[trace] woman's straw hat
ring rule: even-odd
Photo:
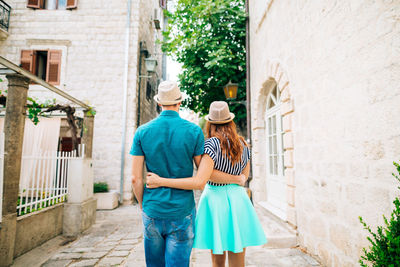
[[[172,81],[162,81],[158,87],[158,94],[154,96],[154,100],[158,103],[162,105],[174,105],[183,101],[186,97],[186,95],[181,92],[176,82]]]
[[[209,114],[205,116],[206,120],[213,124],[222,124],[227,123],[233,120],[235,116],[234,114],[229,111],[229,109],[228,104],[224,101],[215,101],[211,103],[209,111]]]

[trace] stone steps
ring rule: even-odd
[[[263,207],[261,205],[255,204],[255,208],[258,215],[264,231],[266,235],[268,242],[264,247],[273,248],[292,248],[297,246],[297,234],[295,230],[289,225],[278,218],[272,214]]]

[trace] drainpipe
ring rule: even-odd
[[[128,83],[128,78],[129,56],[130,32],[130,28],[131,6],[131,0],[128,0],[127,13],[126,27],[125,32],[125,49],[124,64],[123,87],[123,100],[122,104],[123,108],[122,117],[122,122],[123,126],[122,131],[121,150],[120,183],[120,198],[119,200],[121,204],[123,201],[124,174],[125,160],[125,147],[127,116],[127,105]]]
[[[249,14],[249,0],[245,1],[246,23],[246,94],[247,110],[246,108],[247,116],[247,134],[248,142],[252,147],[251,125],[251,100],[250,79],[250,43]],[[247,187],[249,187],[249,184],[252,179],[252,168],[250,168],[250,172],[249,177],[247,184]],[[250,166],[252,166],[252,157],[250,157]]]
[[[248,0],[245,1],[246,15],[246,88],[247,114],[247,136],[250,141],[250,145],[252,143],[251,132],[251,100],[250,79],[250,47],[249,40],[250,42],[249,25],[249,4]]]

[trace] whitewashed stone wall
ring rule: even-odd
[[[105,181],[109,183],[111,189],[119,190],[120,186],[122,128],[122,112],[124,75],[125,31],[128,1],[84,0],[79,0],[77,10],[34,10],[26,7],[26,0],[6,0],[12,9],[9,32],[9,37],[4,41],[0,41],[0,54],[13,62],[19,64],[21,51],[25,49],[55,49],[62,50],[61,75],[61,83],[58,87],[64,90],[73,96],[94,106],[97,112],[95,119],[93,151],[94,165],[94,181]],[[125,151],[125,189],[124,199],[128,200],[132,198],[130,182],[130,160],[129,151],[136,125],[139,41],[144,38],[150,45],[154,40],[155,29],[149,26],[151,20],[150,13],[146,10],[154,10],[158,5],[158,1],[132,0],[131,13],[128,78],[128,112]],[[29,95],[49,99],[57,97],[38,86],[31,85]],[[3,82],[0,86],[3,90],[7,86]],[[154,113],[146,115],[152,117]],[[150,109],[142,112],[151,112]]]
[[[362,247],[368,245],[366,238],[367,234],[358,220],[359,215],[374,228],[383,224],[382,214],[389,215],[393,207],[392,201],[399,192],[395,181],[391,174],[394,170],[391,162],[400,160],[400,89],[398,85],[400,81],[400,25],[399,21],[400,5],[398,1],[289,1],[271,1],[250,1],[250,32],[253,145],[253,180],[251,186],[254,192],[255,202],[265,201],[266,162],[264,121],[265,99],[269,84],[274,81],[279,82],[282,91],[285,159],[288,200],[288,221],[297,227],[300,245],[321,259],[322,263],[328,266],[357,266]]]
[[[161,70],[162,62],[162,58],[160,45],[156,45],[156,40],[162,38],[161,30],[155,30],[153,21],[154,15],[154,9],[159,8],[159,0],[139,0],[136,7],[139,9],[138,29],[135,33],[137,40],[136,46],[137,60],[130,62],[129,84],[134,83],[137,88],[136,90],[129,90],[128,109],[129,110],[127,123],[126,148],[127,148],[125,160],[124,197],[124,201],[129,201],[133,198],[133,194],[131,184],[131,157],[129,154],[136,126],[138,113],[138,101],[140,101],[140,118],[139,123],[142,125],[159,115],[156,108],[156,103],[153,99],[154,94],[156,94],[159,82],[162,78]],[[157,59],[158,64],[156,70],[157,73],[147,73],[146,71],[144,59],[146,55],[142,54],[141,59],[142,61],[140,73],[139,70],[140,42],[145,43],[146,48],[149,53],[147,56],[151,56]],[[152,86],[153,91],[149,98],[146,97],[147,83]],[[163,13],[160,11],[161,17],[160,16],[161,29],[163,25]],[[142,77],[141,79],[138,78],[139,74],[142,76],[151,76],[151,78]],[[140,90],[140,100],[139,99],[139,88]],[[139,79],[141,84],[139,85]]]

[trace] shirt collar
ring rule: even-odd
[[[165,110],[161,112],[160,116],[166,116],[179,117],[179,113],[175,111],[171,110]]]

